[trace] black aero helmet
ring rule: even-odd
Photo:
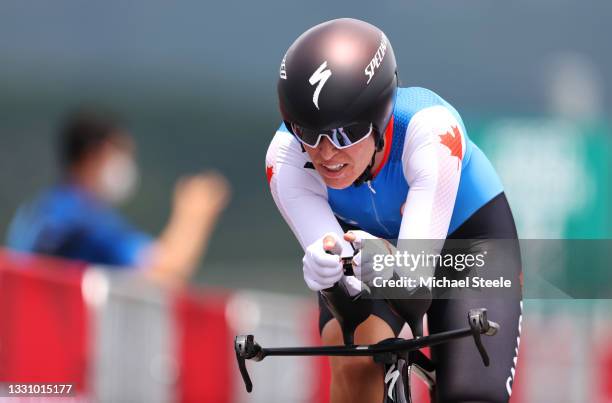
[[[315,26],[303,33],[288,49],[281,63],[278,84],[278,92],[280,111],[288,129],[294,133],[297,127],[306,129],[312,133],[323,133],[353,125],[371,125],[376,135],[376,145],[378,150],[382,149],[384,131],[392,114],[397,86],[397,68],[394,52],[385,34],[378,28],[366,22],[354,19],[343,18],[329,21]]]

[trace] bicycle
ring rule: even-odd
[[[327,346],[265,348],[257,343],[253,335],[238,335],[235,339],[234,346],[239,369],[247,391],[251,393],[253,386],[246,365],[246,360],[260,361],[269,356],[371,356],[375,362],[383,365],[384,381],[383,403],[411,403],[410,378],[413,371],[425,382],[431,393],[435,391],[436,377],[434,364],[420,349],[462,338],[472,336],[484,365],[489,367],[489,358],[480,335],[493,336],[499,331],[500,325],[487,319],[487,310],[483,308],[471,309],[468,313],[468,321],[469,327],[422,336],[421,328],[417,316],[406,309],[399,309],[391,300],[387,300],[412,328],[415,335],[415,339],[390,338],[371,345],[354,345],[353,334],[358,325],[366,319],[370,313],[372,300],[365,298],[367,289],[351,298],[339,282],[332,287],[321,292],[328,307],[341,326],[345,345]],[[353,276],[351,258],[343,258],[344,274]]]

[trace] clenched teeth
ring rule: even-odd
[[[323,166],[329,170],[334,171],[338,171],[343,168],[346,164],[342,164],[328,165],[323,164]]]

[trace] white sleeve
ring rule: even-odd
[[[409,186],[409,190],[404,207],[399,239],[446,239],[460,181],[463,156],[465,152],[465,140],[460,123],[449,110],[443,106],[436,106],[421,110],[414,115],[408,125],[402,157],[404,174]]]
[[[333,213],[327,199],[327,189],[322,179],[314,168],[304,168],[305,164],[311,162],[306,152],[302,152],[299,142],[290,134],[286,132],[278,131],[274,137],[268,149],[266,157],[266,172],[273,198],[281,214],[295,235],[304,251],[312,243],[328,232],[334,232],[342,238],[343,231]],[[343,244],[342,256],[351,256],[353,251],[349,243],[342,240]]]

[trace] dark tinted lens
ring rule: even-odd
[[[314,147],[317,142],[319,135],[317,131],[301,127],[295,124],[292,124],[292,128],[295,135],[299,137],[303,142]]]
[[[354,143],[362,139],[369,134],[372,129],[371,123],[357,123],[345,127],[342,129],[347,138],[350,140],[350,144]]]

